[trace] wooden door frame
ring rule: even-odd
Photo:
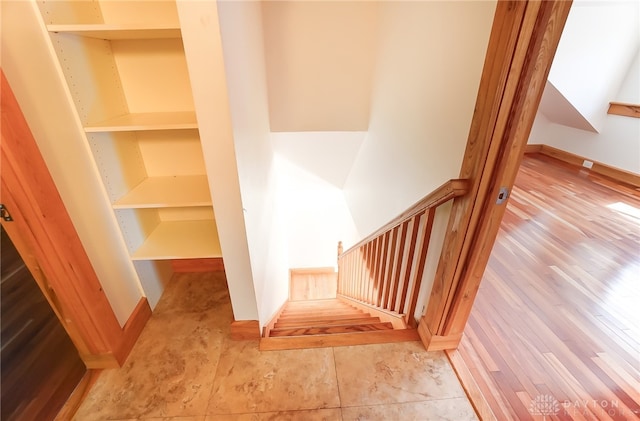
[[[519,168],[557,46],[571,6],[571,0],[527,1],[499,0],[497,5],[460,177],[471,181],[471,192],[465,196],[455,199],[449,220],[444,244],[439,261],[428,305],[419,325],[421,339],[428,350],[455,349],[459,344],[503,217],[507,203],[496,204],[502,186],[510,192]]]
[[[1,221],[3,226],[74,344],[87,368],[112,368],[121,366],[151,314],[146,298],[141,299],[125,326],[121,327],[105,294],[74,227],[17,101],[3,72],[0,72],[1,135],[0,154],[1,202],[6,205],[13,218],[12,222]]]

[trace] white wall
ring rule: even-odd
[[[269,117],[264,56],[261,6],[261,2],[219,2],[219,13],[233,131],[242,200],[253,282],[261,325],[266,324],[288,297],[288,268],[286,238],[276,211],[276,195],[277,189],[269,127]]]
[[[622,1],[600,0],[598,1],[577,1],[573,3],[550,72],[548,79],[563,96],[580,112],[596,131],[603,130],[609,101],[618,92],[640,42],[640,1]],[[549,120],[554,121],[554,115],[546,115]]]
[[[120,324],[124,325],[143,294],[139,281],[101,181],[98,170],[93,162],[87,141],[54,51],[51,47],[49,37],[35,2],[27,1],[2,1],[2,29],[2,67],[13,90],[77,232],[108,299]]]
[[[483,1],[476,2],[382,2],[379,9],[377,61],[373,87],[369,131],[345,185],[346,198],[359,232],[365,236],[447,180],[458,176],[465,148],[496,3]]]
[[[602,113],[602,122],[600,132],[596,133],[572,128],[552,122],[539,112],[536,117],[528,143],[533,144],[544,144],[599,162],[635,173],[640,173],[640,119],[606,114],[606,108]],[[606,106],[611,101],[617,101],[636,104],[640,104],[640,54],[636,51],[636,57],[626,72],[626,76],[618,93],[606,98]]]
[[[341,189],[318,177],[277,154],[276,162],[279,178],[279,188],[278,203],[280,215],[286,223],[281,227],[287,235],[289,254],[289,263],[291,268],[335,267],[337,263],[337,245],[340,240],[346,248],[356,243],[359,237]]]

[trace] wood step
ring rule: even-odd
[[[277,322],[308,322],[316,320],[340,320],[358,318],[366,317],[370,317],[370,314],[365,313],[351,313],[333,314],[329,314],[325,315],[321,314],[313,315],[315,314],[310,314],[303,316],[298,316],[280,317]]]
[[[325,326],[323,327],[293,328],[288,328],[272,329],[270,332],[270,337],[291,336],[316,335],[333,334],[338,334],[370,331],[393,330],[393,325],[387,322],[385,323],[376,323],[360,325]]]
[[[264,351],[275,350],[300,349],[330,347],[359,345],[417,341],[421,341],[416,329],[372,331],[354,333],[302,336],[267,337],[260,340],[259,348]]]
[[[274,328],[294,328],[316,326],[325,326],[338,325],[379,323],[381,322],[380,317],[359,317],[361,318],[341,319],[328,319],[330,320],[317,319],[310,321],[306,322],[292,321],[287,321],[281,322],[279,321],[274,324]]]

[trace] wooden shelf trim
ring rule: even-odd
[[[132,256],[132,260],[165,260],[178,259],[222,257],[215,221],[211,220],[175,221],[162,221]]]
[[[610,114],[638,118],[640,118],[640,105],[636,104],[632,104],[616,102],[611,102],[607,113]]]
[[[195,175],[191,176],[174,176],[152,177],[147,178],[125,195],[113,204],[113,209],[147,208],[178,207],[211,206],[212,202],[210,196],[208,183],[206,175]]]
[[[169,130],[184,129],[197,129],[198,127],[195,112],[159,112],[157,113],[135,113],[118,116],[99,122],[86,124],[84,128],[87,133],[127,131]]]
[[[55,33],[63,33],[92,38],[111,40],[134,39],[157,39],[180,38],[181,32],[178,23],[161,25],[153,24],[57,24],[47,25],[47,31]]]

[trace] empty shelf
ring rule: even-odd
[[[175,176],[151,177],[146,179],[128,193],[113,204],[113,209],[142,208],[179,207],[204,206],[212,206],[207,178],[205,175],[196,175],[194,176]]]
[[[140,113],[128,114],[108,119],[100,122],[87,124],[84,128],[86,132],[134,131],[157,130],[190,129],[197,129],[197,122],[195,112],[163,112],[159,113]]]
[[[159,260],[176,259],[222,257],[216,226],[214,220],[198,220],[194,221],[162,221],[149,236],[142,245],[132,256],[132,260]]]
[[[178,24],[157,25],[149,24],[70,24],[66,25],[47,25],[48,32],[72,34],[85,37],[110,40],[129,39],[156,39],[177,38],[181,38],[181,32]]]

